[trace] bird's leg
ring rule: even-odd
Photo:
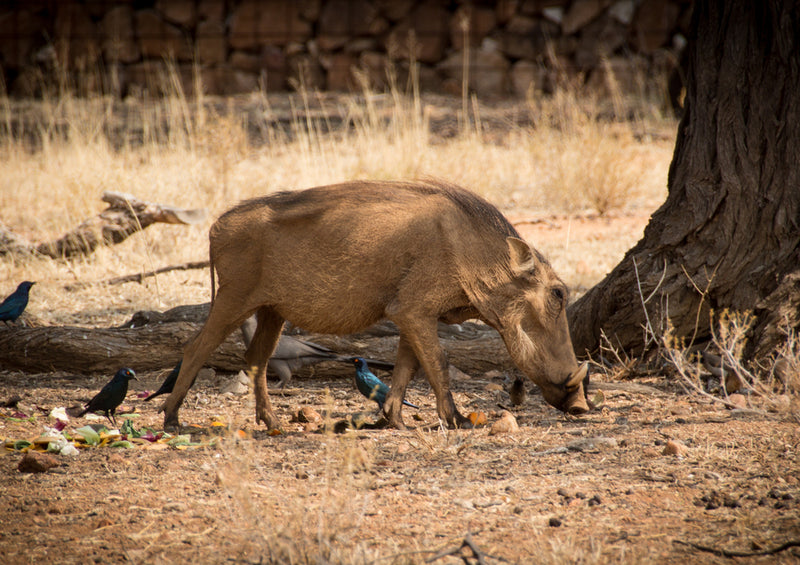
[[[406,429],[402,417],[402,402],[408,384],[419,367],[419,362],[412,347],[401,332],[398,347],[397,356],[392,374],[392,381],[391,388],[383,407],[383,411],[391,426],[400,429]]]
[[[269,398],[268,393],[266,372],[269,358],[272,354],[279,340],[284,321],[272,308],[262,307],[257,310],[257,327],[245,355],[248,367],[255,371],[254,377],[255,385],[256,411],[256,424],[261,421],[270,429],[280,428],[280,421],[273,412]]]

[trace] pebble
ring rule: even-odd
[[[322,416],[313,408],[309,406],[305,406],[297,410],[296,416],[296,420],[301,423],[318,423],[322,421]]]
[[[668,440],[665,445],[661,455],[685,456],[688,452],[687,446],[681,442],[676,440]]]
[[[513,433],[519,431],[519,426],[515,417],[509,412],[504,410],[501,414],[499,419],[493,424],[489,432],[490,436],[509,433]]]
[[[747,408],[747,400],[744,395],[737,393],[733,393],[735,394],[730,394],[728,398],[729,402],[739,408]]]
[[[555,517],[551,517],[548,523],[550,527],[559,527],[562,525],[562,521],[559,518]]]
[[[48,454],[30,451],[23,456],[18,465],[18,471],[25,473],[43,473],[54,467],[61,465],[56,458]]]
[[[570,442],[566,446],[569,450],[582,452],[589,451],[611,449],[617,448],[618,444],[617,440],[614,438],[598,436],[600,437],[584,438]]]

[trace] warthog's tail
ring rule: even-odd
[[[216,292],[215,285],[215,274],[213,254],[209,248],[209,262],[211,285],[211,295],[210,306],[213,307]]]

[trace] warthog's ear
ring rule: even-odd
[[[509,250],[512,271],[517,272],[533,272],[535,267],[535,257],[528,243],[516,237],[508,237],[506,240]]]

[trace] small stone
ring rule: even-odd
[[[599,437],[584,438],[573,441],[567,444],[567,448],[571,451],[587,452],[589,451],[613,449],[618,448],[618,441],[614,438],[598,436]]]
[[[557,491],[557,494],[565,498],[572,498],[572,494],[567,491],[567,490],[563,488],[559,488]]]
[[[593,497],[589,499],[588,504],[590,507],[595,506],[602,504],[601,497],[600,499],[599,495],[594,495]]]
[[[730,394],[728,398],[729,402],[739,408],[747,408],[747,400],[745,396],[736,392],[735,394]]]
[[[240,371],[234,380],[225,384],[221,390],[221,394],[243,395],[248,393],[249,389],[249,378],[244,371]]]
[[[519,426],[515,417],[509,412],[504,410],[501,414],[500,418],[493,424],[489,432],[489,436],[508,433],[513,433],[519,431]]]
[[[555,517],[551,517],[548,523],[550,527],[559,527],[562,525],[562,521],[559,518]]]
[[[647,447],[642,450],[642,456],[648,458],[654,458],[659,456],[660,455],[658,451],[654,448],[652,447]]]
[[[688,452],[688,448],[682,442],[674,440],[668,440],[662,452],[663,455],[685,456]]]
[[[58,460],[49,454],[30,451],[23,456],[18,465],[18,471],[25,473],[43,473],[54,467],[59,466]]]
[[[317,423],[322,421],[322,416],[313,408],[308,406],[304,406],[299,409],[296,415],[296,421],[303,423]]]

